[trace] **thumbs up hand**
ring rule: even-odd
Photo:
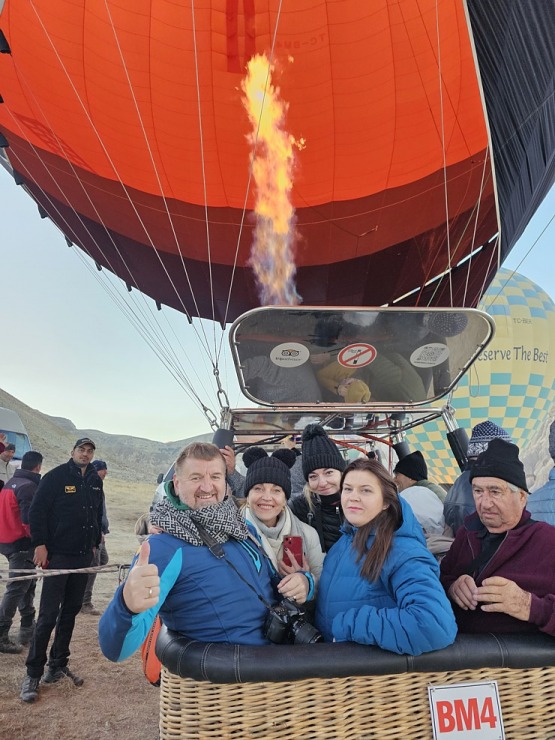
[[[126,605],[129,610],[134,613],[139,613],[147,610],[154,606],[159,601],[160,585],[160,580],[157,567],[154,563],[149,563],[150,549],[150,545],[148,540],[142,543],[138,557],[127,578],[123,590],[123,598]]]

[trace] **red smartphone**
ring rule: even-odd
[[[293,565],[286,551],[286,548],[291,551],[299,566],[302,568],[303,558],[303,541],[301,536],[285,536],[283,542],[283,561],[285,565],[289,566]]]

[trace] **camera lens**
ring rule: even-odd
[[[291,628],[294,637],[293,644],[311,644],[323,642],[323,637],[319,631],[311,624],[299,618]]]

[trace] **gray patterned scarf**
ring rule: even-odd
[[[222,544],[231,538],[238,540],[246,540],[249,536],[249,530],[232,498],[228,497],[218,504],[198,509],[190,509],[178,510],[167,497],[157,503],[150,514],[150,522],[167,533],[196,546],[203,546],[204,543],[199,534],[194,522],[202,526],[218,543]]]

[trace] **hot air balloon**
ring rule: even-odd
[[[555,65],[552,5],[495,0],[385,0],[332,2],[328,0],[262,0],[250,3],[128,0],[8,0],[0,3],[0,160],[69,240],[130,286],[189,315],[227,322],[260,303],[248,258],[254,232],[253,153],[257,140],[242,104],[241,85],[250,59],[264,52],[286,108],[287,131],[305,147],[296,155],[291,192],[296,250],[297,290],[306,305],[474,305],[553,182],[555,100],[552,94]]]
[[[555,303],[540,287],[525,277],[506,269],[500,269],[478,306],[494,319],[496,328],[494,339],[468,373],[460,381],[452,399],[458,425],[466,430],[469,436],[473,426],[488,419],[507,430],[517,445],[522,449],[533,435],[539,423],[548,415],[555,401]],[[445,440],[445,427],[434,421],[410,433],[407,438],[412,448],[422,450],[430,467],[430,475],[441,481],[453,481],[460,472]]]

